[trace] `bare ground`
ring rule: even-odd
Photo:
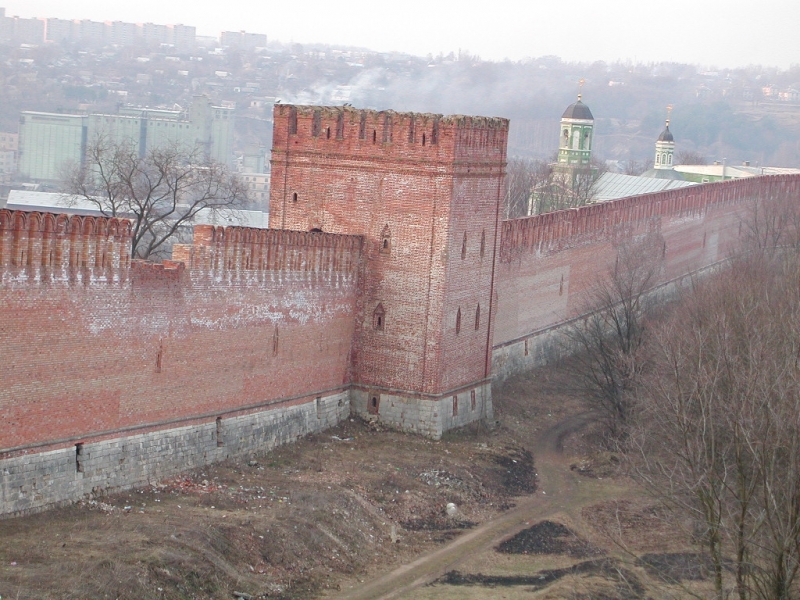
[[[563,372],[545,367],[511,380],[495,392],[497,427],[477,426],[448,434],[439,442],[391,431],[352,419],[333,429],[264,455],[244,457],[134,491],[87,500],[73,506],[23,518],[0,521],[0,597],[18,599],[117,598],[121,599],[248,598],[516,598],[586,598],[681,597],[673,591],[685,581],[702,586],[703,568],[693,570],[691,550],[630,481],[620,475],[614,456],[601,450],[591,414],[576,399],[563,393]],[[673,570],[666,580],[658,564]],[[456,505],[455,514],[446,514],[448,502]],[[502,545],[522,552],[498,552]]]

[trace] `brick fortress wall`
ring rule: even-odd
[[[128,487],[238,453],[257,451],[331,425],[348,415],[351,353],[361,265],[361,237],[235,228],[196,227],[194,244],[175,248],[176,261],[154,264],[128,261],[130,230],[127,221],[0,211],[0,347],[4,349],[0,370],[0,470],[0,514],[30,510],[101,489]]]
[[[130,228],[126,221],[0,210],[0,378],[0,514],[16,514],[83,497],[87,493],[141,484],[235,454],[260,451],[336,423],[352,411],[367,412],[376,397],[379,419],[433,436],[477,418],[491,418],[490,358],[499,377],[545,360],[562,326],[583,313],[585,291],[616,257],[621,245],[647,241],[646,257],[659,263],[665,286],[725,259],[740,241],[749,203],[759,199],[800,197],[800,176],[779,176],[706,185],[500,223],[497,211],[503,174],[507,122],[503,120],[357,111],[297,110],[297,133],[291,133],[291,106],[288,112],[276,120],[276,145],[297,146],[297,152],[275,150],[273,172],[273,230],[196,226],[193,245],[176,245],[172,260],[159,265],[129,261]]]
[[[378,414],[381,419],[400,427],[438,437],[442,431],[491,415],[490,371],[493,262],[505,166],[508,120],[502,119],[372,111],[348,108],[276,105],[274,116],[270,226],[275,228],[322,231],[364,235],[367,263],[362,314],[356,326],[358,340],[354,357],[354,408],[357,412]]]
[[[494,342],[494,374],[497,379],[542,363],[563,351],[561,331],[571,320],[587,313],[590,288],[613,267],[622,245],[640,245],[641,259],[657,261],[659,293],[671,294],[689,275],[717,265],[741,245],[747,226],[746,221],[754,202],[765,199],[800,201],[800,175],[763,177],[710,184],[627,198],[589,206],[503,222],[496,284],[498,303]]]

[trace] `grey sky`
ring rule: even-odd
[[[218,35],[221,30],[243,30],[265,34],[273,41],[309,43],[314,42],[360,46],[383,51],[397,50],[422,55],[464,50],[487,59],[515,59],[555,54],[566,60],[593,61],[597,60],[672,61],[719,67],[760,64],[784,68],[800,63],[800,0],[764,0],[757,2],[706,0],[576,0],[553,2],[500,0],[463,2],[410,0],[395,3],[361,0],[343,2],[312,0],[241,0],[229,3],[205,0],[138,0],[114,3],[107,0],[0,0],[8,15],[183,24],[196,26],[200,35]]]

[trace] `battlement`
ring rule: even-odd
[[[0,210],[0,270],[5,274],[9,273],[34,279],[61,278],[69,279],[87,274],[94,279],[109,279],[113,270],[127,269],[130,265],[131,224],[128,220],[115,218],[70,215],[7,210]]]
[[[300,149],[328,154],[347,154],[355,157],[380,155],[407,159],[418,158],[446,160],[472,160],[487,162],[505,159],[509,123],[508,119],[501,118],[386,111],[359,109],[347,106],[335,107],[287,105],[278,104],[274,109],[273,153]]]
[[[355,235],[339,235],[316,232],[195,225],[193,244],[176,244],[173,248],[173,261],[184,263],[188,269],[196,271],[201,270],[218,274],[222,272],[265,271],[297,271],[353,274],[359,269],[363,238]]]
[[[558,249],[560,242],[568,238],[584,235],[590,238],[605,235],[617,227],[643,220],[680,214],[686,215],[701,214],[713,207],[765,198],[791,198],[800,199],[800,175],[778,175],[695,186],[631,197],[528,217],[503,221],[502,226],[500,260],[505,263],[524,252],[541,252],[553,248]]]

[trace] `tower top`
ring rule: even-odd
[[[563,114],[561,119],[590,120],[594,120],[591,112],[587,105],[582,102],[582,88],[586,80],[582,79],[578,83],[579,86],[578,90],[577,101],[569,106],[567,108]]]
[[[674,138],[669,128],[670,122],[670,117],[673,106],[668,104],[667,109],[667,116],[665,124],[665,128],[659,136],[658,141],[661,142],[674,142]]]

